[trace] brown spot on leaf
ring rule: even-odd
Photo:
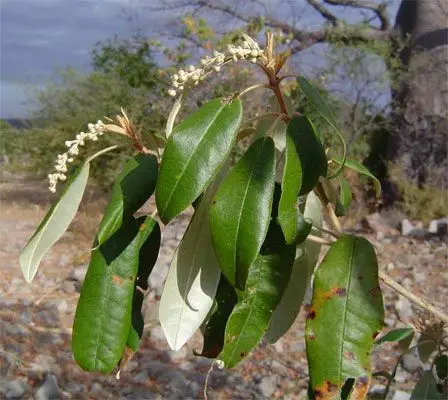
[[[381,289],[378,285],[377,287],[375,287],[369,290],[369,292],[373,297],[377,297],[381,295]]]
[[[366,398],[370,383],[370,381],[369,377],[365,376],[360,376],[362,377],[359,377],[356,383],[351,395],[350,400],[359,400],[364,399]]]
[[[113,275],[112,278],[112,282],[117,285],[121,285],[123,282],[123,278],[121,278],[121,277],[117,275]]]
[[[375,339],[378,335],[380,333],[379,329],[378,331],[376,331],[372,334],[372,338]]]
[[[346,294],[346,289],[344,288],[339,288],[336,290],[336,294],[341,297],[344,297]]]
[[[349,360],[355,360],[355,356],[353,352],[345,351],[344,353],[344,357]]]
[[[308,311],[307,319],[315,319],[316,315],[316,314],[315,310],[311,309],[310,309],[309,313]]]
[[[338,385],[327,380],[321,385],[317,386],[314,390],[315,399],[318,400],[329,400],[334,398],[337,394],[339,388]]]
[[[246,353],[245,352],[241,352],[240,355],[240,357],[245,357],[246,355]]]
[[[140,231],[144,231],[146,227],[146,225],[144,224],[142,224],[139,229]]]
[[[307,336],[308,339],[312,341],[316,339],[314,338],[316,338],[314,333],[309,333]]]

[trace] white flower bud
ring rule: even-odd
[[[193,65],[189,65],[188,70],[190,72],[192,72],[196,70],[196,67]]]
[[[169,91],[168,89],[168,94],[173,97],[176,96],[177,93],[176,92],[174,89],[170,89]]]

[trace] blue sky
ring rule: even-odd
[[[1,24],[0,32],[1,42],[0,118],[26,117],[28,108],[25,102],[30,91],[43,87],[59,68],[70,66],[87,71],[89,67],[90,54],[96,42],[116,36],[127,37],[137,30],[150,34],[164,31],[164,26],[171,26],[167,18],[172,18],[174,14],[156,14],[145,9],[145,5],[154,4],[154,0],[0,0]],[[279,0],[264,0],[270,10],[275,14],[277,10],[286,10],[287,15],[276,15],[280,17],[291,17],[289,8],[275,7]],[[314,27],[321,23],[313,10],[308,19],[306,14],[302,14],[302,22]],[[394,14],[396,9],[395,4],[391,9]],[[303,7],[298,7],[301,14]],[[396,4],[399,0],[393,0]]]

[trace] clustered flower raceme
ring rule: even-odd
[[[201,67],[195,67],[194,65],[190,65],[186,71],[182,69],[172,76],[172,87],[168,90],[168,94],[173,97],[184,90],[186,87],[198,85],[200,81],[204,79],[210,72],[219,72],[223,65],[231,61],[246,60],[256,63],[258,59],[264,55],[264,51],[260,49],[259,44],[247,35],[243,34],[244,40],[241,46],[237,46],[229,44],[225,53],[215,50],[213,53],[213,57],[209,56],[206,56],[200,60]]]
[[[48,174],[49,184],[49,190],[54,193],[56,192],[56,186],[59,181],[65,181],[67,177],[65,174],[67,171],[67,163],[72,163],[74,160],[74,156],[79,155],[79,146],[84,146],[86,138],[88,140],[97,141],[99,136],[103,134],[106,129],[106,125],[99,119],[96,124],[88,123],[88,132],[81,132],[76,135],[76,139],[71,141],[66,141],[65,144],[69,149],[65,153],[57,155],[57,163],[54,167],[57,172],[53,174]]]

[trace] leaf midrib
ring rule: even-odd
[[[191,161],[197,153],[196,151],[191,154],[188,160],[178,179],[176,181],[165,204],[165,206],[163,210],[160,214],[164,215],[174,193],[177,190],[178,186],[190,164]],[[205,132],[200,139],[196,147],[197,150],[201,146],[204,139],[211,127],[216,121],[221,114],[223,110],[226,106],[226,104],[221,104],[220,108],[205,130]],[[174,131],[172,138],[176,133]]]

